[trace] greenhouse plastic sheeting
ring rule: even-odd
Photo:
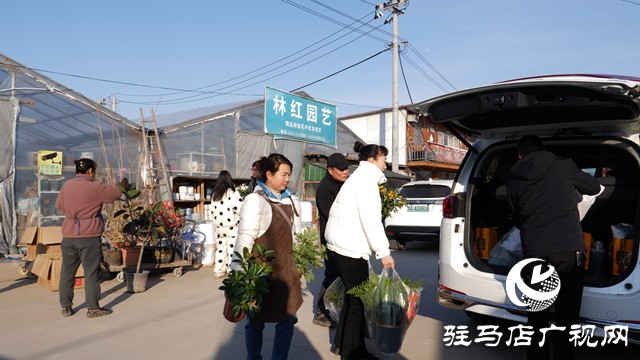
[[[300,141],[284,140],[275,140],[276,148],[273,148],[271,152],[281,154],[288,158],[292,163],[293,167],[288,188],[293,192],[298,195],[302,194],[302,181],[304,170],[304,158],[300,155],[304,153],[304,147],[305,143]]]
[[[238,159],[238,167],[236,171],[236,177],[241,178],[250,178],[252,175],[251,169],[254,162],[270,152],[273,140],[272,136],[254,134],[252,133],[240,132],[237,137],[238,145],[237,157]]]
[[[169,172],[173,175],[206,176],[216,178],[221,170],[227,170],[233,175],[236,169],[235,116],[231,114],[227,116],[197,123],[191,124],[181,128],[174,128],[166,131],[165,135],[161,137],[164,154],[164,159],[168,166]]]
[[[0,191],[1,211],[0,252],[8,253],[13,226],[13,195],[12,179],[13,169],[13,156],[0,156]],[[17,116],[17,112],[18,104],[17,100],[8,100],[2,99],[0,102],[0,154],[13,154],[13,136],[14,132],[13,125]]]

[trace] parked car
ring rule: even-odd
[[[429,180],[427,181],[418,181],[409,183],[402,186],[400,190],[399,195],[405,199],[406,205],[402,207],[385,220],[385,230],[389,240],[395,240],[403,246],[409,241],[420,240],[428,240],[437,239],[440,232],[440,227],[442,220],[442,205],[445,197],[451,193],[451,188],[453,184],[453,180]]]
[[[640,269],[638,265],[638,250],[640,154],[638,135],[640,131],[640,77],[577,75],[559,75],[515,80],[449,93],[415,105],[409,110],[430,115],[431,119],[454,130],[471,134],[478,139],[473,145],[458,136],[470,148],[456,176],[451,195],[444,200],[439,253],[439,286],[437,297],[440,305],[465,311],[476,319],[478,314],[526,322],[526,309],[512,304],[505,291],[505,283],[510,266],[492,265],[481,255],[478,246],[491,246],[485,240],[476,242],[476,232],[480,231],[495,232],[497,239],[515,226],[508,208],[503,181],[509,174],[509,169],[517,160],[516,140],[526,135],[539,135],[546,149],[562,157],[573,159],[578,167],[596,177],[606,190],[595,202],[582,222],[583,231],[604,244],[603,249],[614,251],[611,226],[621,223],[633,224],[632,249],[627,249],[627,268],[613,268],[619,257],[604,256],[599,264],[594,263],[596,248],[589,247],[591,255],[586,277],[581,310],[581,323],[596,325],[596,336],[603,336],[602,328],[607,325],[629,325],[629,342],[640,343]]]

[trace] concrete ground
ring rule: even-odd
[[[244,323],[234,324],[227,322],[222,315],[224,296],[218,288],[223,282],[214,278],[211,269],[186,270],[182,277],[177,278],[171,273],[152,273],[149,279],[147,292],[134,294],[125,292],[126,286],[106,274],[103,278],[101,306],[113,309],[114,313],[107,317],[91,319],[85,317],[84,290],[75,290],[74,316],[66,318],[61,317],[57,292],[51,292],[38,285],[35,280],[18,275],[18,265],[10,261],[0,261],[0,360],[11,359],[246,359],[244,340]],[[470,319],[461,311],[444,308],[436,304],[438,245],[423,243],[409,243],[405,250],[392,252],[396,262],[396,269],[401,276],[409,275],[412,280],[425,279],[420,309],[406,336],[400,353],[391,358],[380,354],[368,342],[368,351],[381,355],[382,359],[448,359],[452,358],[495,359],[525,359],[526,348],[502,345],[506,340],[508,323],[500,324],[506,333],[500,346],[493,348],[478,344],[468,346],[448,347],[443,344],[444,325],[468,325],[473,332],[480,323]],[[298,313],[299,321],[296,326],[289,358],[295,360],[340,359],[329,351],[335,331],[312,324],[312,309],[322,276],[321,269],[315,272],[316,280],[303,286],[304,303]],[[626,347],[618,346],[579,349],[579,359],[631,358],[636,355],[640,347],[630,345]],[[263,351],[264,359],[270,359],[274,329],[273,323],[265,329]],[[381,268],[380,261],[374,259],[371,264],[378,272]]]

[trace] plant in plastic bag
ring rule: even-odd
[[[365,315],[372,341],[380,352],[391,355],[395,354],[400,350],[406,331],[414,318],[419,306],[422,279],[412,284],[407,276],[402,280],[394,270],[384,269],[380,276],[372,275],[362,284],[348,291],[347,293],[362,298],[365,310]]]
[[[272,267],[265,264],[266,259],[273,254],[273,250],[266,251],[264,245],[259,245],[255,247],[255,254],[254,256],[246,246],[243,250],[243,254],[236,252],[235,253],[238,258],[232,261],[241,264],[241,270],[231,271],[228,278],[223,280],[223,285],[218,289],[225,291],[227,296],[232,304],[232,308],[234,316],[238,316],[242,313],[248,314],[252,317],[261,310],[259,306],[262,302],[262,295],[269,293],[268,285],[267,281],[271,276]]]
[[[325,307],[330,313],[331,317],[335,322],[339,322],[340,316],[344,304],[345,292],[344,284],[339,276],[327,289],[323,297]]]

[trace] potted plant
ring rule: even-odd
[[[267,258],[273,254],[273,250],[266,251],[264,245],[259,245],[255,247],[255,255],[250,252],[248,248],[243,248],[243,254],[235,252],[238,259],[232,260],[241,265],[241,269],[232,271],[227,278],[223,279],[223,284],[219,289],[224,291],[226,297],[231,304],[231,308],[234,316],[238,318],[236,322],[241,320],[245,313],[252,317],[260,311],[260,305],[262,302],[262,295],[269,293],[267,280],[271,277],[271,266],[266,265]]]
[[[327,255],[326,248],[324,245],[318,243],[319,233],[317,230],[310,228],[305,228],[302,233],[295,233],[296,241],[293,246],[294,262],[301,277],[304,276],[307,282],[314,280],[314,275],[309,266],[313,266],[317,269],[318,267],[323,266],[322,259],[326,259]]]
[[[394,270],[392,276],[387,276],[388,270],[384,270],[381,276],[373,274],[360,285],[346,292],[354,296],[360,297],[364,305],[366,318],[372,341],[380,351],[386,354],[395,354],[400,350],[406,331],[415,316],[419,303],[422,279],[411,284],[408,276],[401,280]]]
[[[146,289],[146,280],[148,275],[148,271],[139,272],[146,243],[150,240],[155,242],[159,235],[166,233],[162,224],[156,221],[156,214],[160,211],[162,204],[158,202],[152,207],[139,201],[134,201],[141,195],[141,191],[136,189],[135,184],[130,184],[125,177],[121,183],[117,184],[121,191],[125,195],[124,199],[120,199],[124,204],[124,208],[115,212],[114,217],[122,217],[127,223],[122,227],[122,232],[128,236],[131,243],[140,244],[140,252],[138,256],[136,273],[126,272],[127,284],[127,291],[132,292],[144,292]]]
[[[153,257],[157,265],[158,264],[164,264],[172,261],[176,241],[179,233],[184,223],[184,218],[180,213],[173,205],[171,201],[166,201],[161,203],[160,210],[155,214],[156,218],[156,222],[162,224],[165,232],[157,241],[153,243]]]

